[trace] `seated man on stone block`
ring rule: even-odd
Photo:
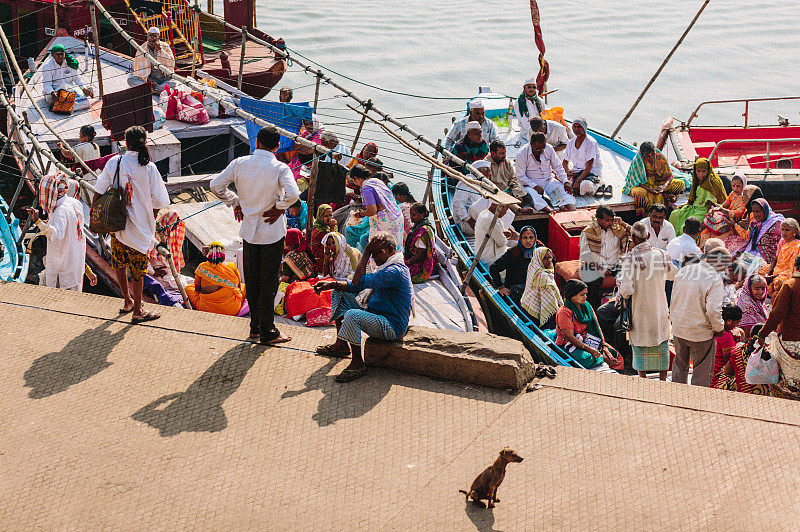
[[[368,243],[354,273],[352,281],[320,281],[313,287],[317,293],[332,288],[331,319],[336,323],[337,339],[334,344],[318,347],[317,354],[345,358],[352,353],[352,363],[336,377],[337,382],[351,382],[363,376],[367,369],[361,354],[361,331],[371,337],[391,341],[401,339],[407,332],[412,305],[413,290],[410,273],[402,254],[396,252],[396,242],[388,232],[378,232]],[[365,308],[359,305],[356,296],[360,291],[371,289]],[[376,273],[365,273],[371,257],[377,266]]]

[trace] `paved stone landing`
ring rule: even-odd
[[[788,401],[564,368],[540,390],[520,395],[376,369],[360,381],[340,386],[332,378],[348,362],[314,356],[312,350],[332,333],[292,327],[292,343],[267,349],[242,342],[248,331],[247,320],[168,308],[156,323],[133,326],[116,313],[121,300],[17,284],[1,284],[0,289],[0,404],[0,529],[219,529],[399,530],[664,529],[797,529],[800,523],[800,405]],[[526,461],[510,465],[494,511],[467,505],[460,493],[506,444],[515,448]]]

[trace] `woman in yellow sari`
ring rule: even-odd
[[[206,262],[201,263],[195,271],[195,284],[186,286],[187,295],[194,309],[209,312],[234,316],[240,312],[245,295],[244,285],[240,281],[240,274],[235,264],[225,261],[225,253],[224,246],[218,242],[212,242],[209,246]]]
[[[650,142],[644,142],[631,163],[623,190],[623,194],[630,194],[634,199],[634,206],[639,217],[644,217],[654,203],[659,203],[669,206],[674,203],[676,196],[684,191],[685,185],[683,181],[674,178],[671,168],[665,156]]]
[[[669,220],[678,235],[682,234],[682,230],[685,220],[689,217],[695,217],[703,221],[711,207],[726,201],[726,192],[722,181],[714,171],[708,159],[699,157],[694,164],[692,174],[692,187],[686,204],[672,211]]]

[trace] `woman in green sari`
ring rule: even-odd
[[[671,213],[669,220],[675,229],[676,235],[682,234],[682,228],[687,218],[695,217],[703,221],[711,206],[722,203],[727,199],[727,194],[721,179],[717,175],[712,168],[709,160],[705,158],[700,158],[695,161],[693,168],[692,186],[687,203]]]

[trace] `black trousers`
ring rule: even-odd
[[[276,339],[280,334],[274,323],[274,301],[279,287],[280,269],[283,254],[284,240],[282,237],[278,242],[270,244],[252,244],[243,241],[243,264],[246,295],[250,311],[250,335],[260,335],[261,342],[266,342]]]

